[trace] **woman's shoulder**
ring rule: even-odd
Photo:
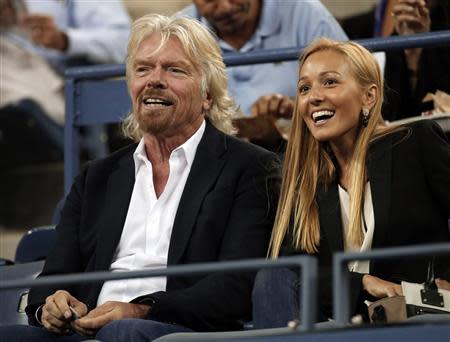
[[[395,127],[391,127],[385,134],[381,134],[379,138],[374,140],[374,145],[381,144],[387,140],[390,141],[393,146],[403,143],[412,144],[427,141],[433,141],[437,140],[443,143],[448,142],[447,138],[440,125],[433,120],[427,119],[423,119],[403,124]]]
[[[407,132],[407,140],[411,140],[411,142],[416,142],[421,145],[424,144],[430,145],[437,144],[448,144],[448,139],[440,125],[436,121],[429,119],[423,119],[400,126],[402,128]]]

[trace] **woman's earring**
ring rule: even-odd
[[[363,126],[366,127],[367,127],[370,116],[370,113],[368,108],[362,108],[361,115],[361,121]]]

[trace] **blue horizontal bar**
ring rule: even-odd
[[[440,46],[450,44],[450,30],[444,30],[417,34],[409,36],[396,36],[356,40],[354,40],[372,51],[394,50],[417,47],[429,47]],[[231,53],[223,55],[226,66],[233,66],[285,61],[297,60],[300,53],[305,47],[294,47],[290,48],[269,49],[244,53]],[[91,79],[96,78],[121,77],[125,76],[125,65],[120,64],[116,65],[106,65],[83,67],[69,68],[64,75],[68,78],[80,79],[85,78]]]
[[[370,251],[362,252],[356,252],[348,253],[340,252],[335,254],[336,263],[341,263],[357,260],[378,260],[408,256],[412,256],[416,257],[450,253],[450,242],[445,243],[436,243],[411,246],[394,247],[374,249]]]
[[[92,272],[62,275],[53,275],[37,278],[33,280],[7,280],[0,282],[0,290],[5,289],[28,287],[39,287],[59,284],[64,285],[76,283],[89,283],[101,281],[163,276],[178,276],[230,271],[246,271],[261,268],[265,268],[285,266],[301,266],[306,264],[308,256],[297,256],[293,257],[287,257],[274,260],[260,259],[254,259],[234,261],[201,263],[195,264],[176,265],[165,268],[151,269],[136,271],[113,272],[107,271]]]
[[[121,272],[111,272],[107,271],[60,275],[54,275],[37,278],[33,280],[8,280],[0,282],[0,290],[5,289],[32,287],[52,286],[58,284],[90,283],[102,281],[151,277],[164,276],[182,276],[211,273],[216,272],[239,271],[250,271],[264,268],[289,267],[301,267],[301,280],[302,286],[298,288],[299,294],[299,300],[302,320],[299,329],[305,331],[313,329],[316,317],[317,299],[316,293],[317,285],[317,260],[313,257],[305,255],[296,255],[298,256],[283,257],[275,260],[261,259],[253,259],[178,265],[170,266],[166,268]]]

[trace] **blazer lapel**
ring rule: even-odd
[[[331,253],[344,250],[341,216],[340,211],[340,203],[338,191],[338,186],[336,182],[334,182],[328,186],[328,191],[324,191],[325,189],[321,188],[318,193],[319,218],[320,222],[321,230],[325,235],[328,242]]]
[[[389,135],[375,142],[369,149],[368,170],[371,189],[373,206],[375,221],[375,227],[372,248],[383,245],[383,241],[385,241],[389,223],[389,211],[391,199],[391,179],[392,157],[392,136]]]
[[[119,161],[117,169],[112,172],[108,180],[105,198],[106,204],[101,218],[98,225],[98,244],[96,250],[96,263],[97,269],[109,269],[115,251],[119,242],[125,221],[131,197],[134,184],[134,165],[133,156],[134,148],[132,152],[128,154]]]
[[[198,146],[195,158],[188,177],[178,208],[174,222],[170,243],[168,255],[168,265],[180,263],[179,262],[184,252],[190,237],[199,211],[203,202],[205,196],[212,187],[220,173],[225,161],[223,157],[226,149],[225,135],[217,130],[207,121],[205,132]]]

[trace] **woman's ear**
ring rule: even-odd
[[[363,100],[363,107],[368,108],[370,111],[373,108],[377,100],[378,94],[378,87],[374,84],[372,84],[366,89]]]

